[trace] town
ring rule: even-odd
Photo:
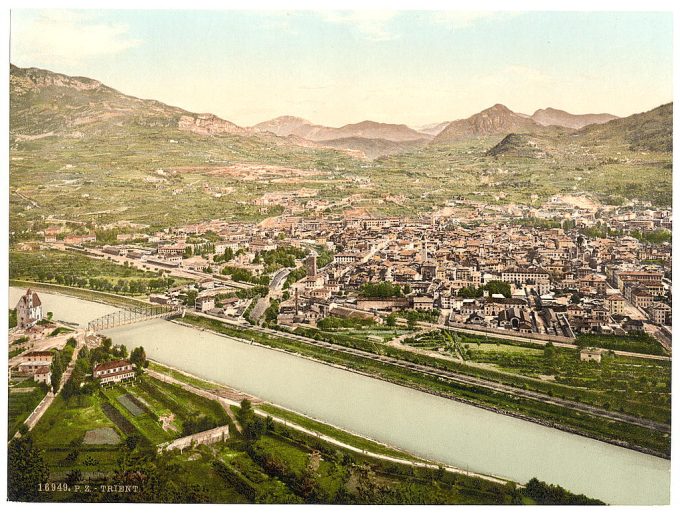
[[[131,10],[13,10],[9,71],[8,293],[7,500],[50,503],[413,505],[662,505],[671,503],[672,392],[673,18],[671,12],[382,10],[165,10],[158,16]]]
[[[392,313],[419,317],[437,326],[476,328],[498,334],[530,334],[533,338],[569,342],[579,335],[648,335],[662,344],[665,353],[671,353],[671,210],[653,210],[644,206],[611,207],[590,206],[581,199],[553,197],[545,206],[489,206],[479,202],[453,200],[449,209],[416,219],[378,218],[347,212],[344,217],[307,219],[286,214],[256,224],[210,221],[147,234],[142,229],[119,224],[112,242],[99,244],[94,230],[65,223],[48,225],[38,248],[75,252],[180,279],[185,283],[150,293],[149,302],[168,305],[177,304],[217,317],[244,318],[257,324],[266,321],[283,326],[314,326],[326,317],[368,319],[383,324]],[[120,283],[108,285],[115,293],[135,293],[131,285]],[[54,281],[74,285],[78,278],[53,277]],[[33,249],[37,246],[26,242],[20,247]]]

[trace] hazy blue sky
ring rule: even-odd
[[[550,106],[577,113],[602,112],[624,115],[647,110],[672,99],[672,15],[668,13],[577,13],[542,12],[506,13],[379,11],[101,11],[13,10],[12,19],[11,62],[17,65],[40,67],[67,74],[92,77],[129,95],[155,99],[196,112],[211,112],[243,126],[284,114],[298,115],[318,123],[336,126],[368,119],[416,125],[463,118],[499,102],[516,111],[528,113]]]

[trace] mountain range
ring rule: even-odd
[[[411,216],[444,206],[452,197],[505,198],[505,202],[533,202],[537,195],[541,202],[556,194],[580,192],[611,205],[638,199],[659,207],[672,205],[672,102],[640,114],[575,128],[594,119],[552,110],[540,110],[532,116],[514,112],[501,103],[463,120],[455,120],[418,128],[367,121],[335,128],[322,126],[296,117],[284,117],[253,127],[243,127],[209,113],[196,113],[163,103],[126,95],[94,79],[12,66],[10,72],[10,225],[12,234],[28,234],[50,217],[101,224],[140,223],[159,228],[214,219],[255,221],[287,212],[284,204],[263,202],[263,195],[300,192],[317,197],[296,206],[329,205],[323,212],[339,213],[355,204],[378,215]]]
[[[589,114],[577,115],[553,108],[539,109],[532,115],[517,113],[502,104],[497,104],[465,119],[437,123],[415,129],[403,124],[382,123],[368,120],[339,127],[326,127],[295,116],[283,116],[248,127],[242,127],[209,113],[194,113],[153,100],[145,100],[126,95],[93,79],[82,77],[74,77],[35,68],[21,68],[10,65],[10,136],[14,141],[30,140],[53,136],[79,138],[85,130],[90,133],[115,128],[139,126],[176,129],[202,136],[228,135],[264,142],[269,145],[340,150],[354,157],[373,159],[382,156],[412,151],[427,146],[449,145],[472,139],[495,138],[494,145],[510,134],[586,134],[595,139],[602,139],[614,133],[630,141],[631,148],[644,148],[666,151],[672,148],[672,127],[654,115],[634,115],[632,124],[627,122],[631,117],[620,119],[610,114]],[[667,117],[673,106],[668,103],[661,114]]]

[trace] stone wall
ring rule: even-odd
[[[165,443],[158,446],[159,450],[180,450],[197,445],[208,445],[226,440],[229,436],[229,427],[225,425],[205,431],[184,437],[179,438],[169,443]]]

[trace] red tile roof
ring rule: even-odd
[[[92,372],[96,372],[131,365],[131,362],[127,360],[114,360],[97,365]]]
[[[52,356],[52,352],[50,351],[32,351],[23,355],[23,357],[34,356]]]

